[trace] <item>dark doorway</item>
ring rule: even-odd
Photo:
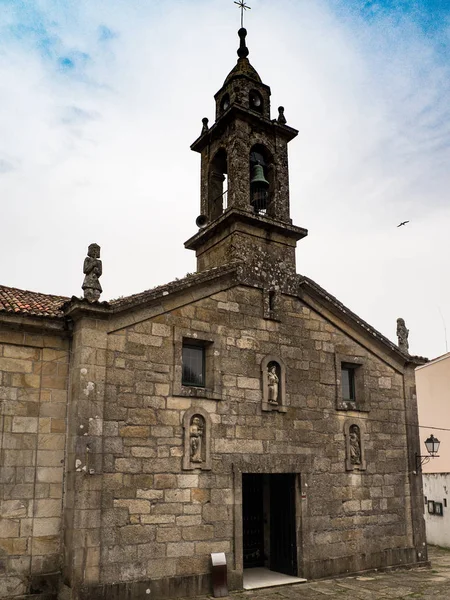
[[[243,474],[242,480],[243,520],[243,568],[266,567],[271,570],[293,576],[297,575],[296,513],[295,504],[295,492],[296,474]]]
[[[244,568],[248,568],[264,566],[264,518],[263,495],[263,476],[259,474],[244,474],[243,477],[243,546],[243,554]]]
[[[297,576],[297,551],[295,517],[295,474],[275,474],[270,476],[270,569],[288,575]]]

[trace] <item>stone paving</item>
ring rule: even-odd
[[[333,598],[337,600],[376,600],[395,599],[450,600],[450,550],[429,546],[429,558],[431,562],[431,568],[420,568],[408,570],[399,569],[386,572],[372,573],[356,576],[326,580],[296,585],[234,593],[229,596],[230,600],[326,600]]]

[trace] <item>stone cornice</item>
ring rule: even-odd
[[[288,142],[295,138],[298,134],[298,130],[286,125],[281,124],[274,120],[267,119],[263,117],[258,113],[237,104],[232,104],[228,110],[212,125],[210,129],[201,135],[191,146],[192,151],[201,152],[217,135],[221,135],[222,128],[231,122],[239,118],[249,121],[255,125],[260,127],[264,127],[268,129],[272,128],[274,135],[285,138]]]
[[[111,313],[111,305],[107,302],[94,302],[92,303],[85,299],[83,299],[73,296],[63,307],[65,317],[74,320],[84,317],[103,319],[108,318]]]
[[[283,221],[279,221],[272,218],[236,208],[227,209],[218,219],[216,219],[185,242],[185,248],[195,250],[223,229],[225,229],[235,222],[239,221],[258,226],[264,231],[272,231],[291,239],[297,241],[307,236],[308,232],[306,229],[292,225]]]
[[[45,332],[55,335],[61,335],[65,336],[71,334],[63,317],[50,317],[26,315],[22,314],[0,313],[0,325],[4,325],[10,328],[19,329],[19,328]]]

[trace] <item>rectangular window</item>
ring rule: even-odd
[[[336,408],[339,410],[362,411],[367,412],[370,410],[365,382],[365,358],[361,356],[337,354],[336,352],[335,357],[336,381]]]
[[[342,399],[345,401],[349,401],[356,402],[355,385],[355,368],[351,366],[343,364],[341,370],[341,377]]]
[[[205,349],[203,346],[183,344],[182,353],[182,384],[186,386],[205,387]]]

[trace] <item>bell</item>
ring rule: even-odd
[[[269,183],[265,178],[263,166],[259,164],[255,164],[252,169],[252,178],[250,183],[251,193],[251,204],[256,214],[257,213],[265,213],[267,209],[267,203]]]
[[[260,187],[264,187],[269,188],[269,182],[265,179],[263,166],[259,164],[254,164],[252,171],[252,175],[251,184],[252,188],[257,186]]]

